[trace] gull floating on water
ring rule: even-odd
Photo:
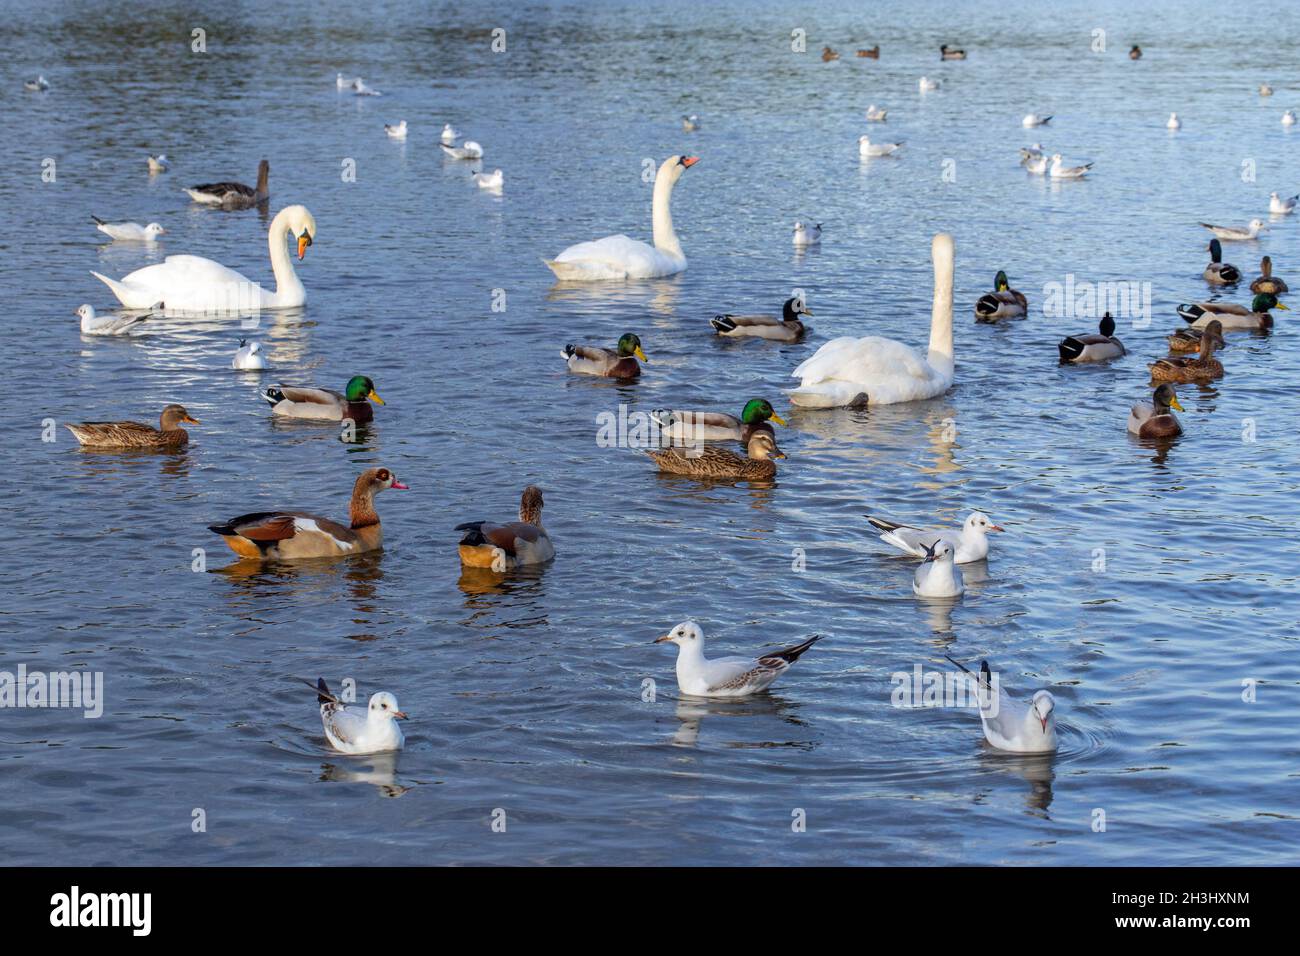
[[[164,153],[157,156],[147,156],[149,173],[153,174],[165,172],[169,169],[169,163]]]
[[[676,626],[671,632],[656,639],[655,643],[669,642],[677,644],[679,649],[676,667],[678,686],[682,693],[699,697],[730,698],[744,697],[766,689],[821,637],[816,635],[800,644],[754,658],[728,657],[707,660],[703,652],[704,638],[701,628],[693,621],[686,621]]]
[[[1270,193],[1270,213],[1282,215],[1291,214],[1295,208],[1300,195],[1287,198],[1283,198],[1276,192]]]
[[[475,141],[466,140],[460,148],[441,143],[439,145],[451,158],[459,160],[469,160],[483,158],[483,148]]]
[[[41,75],[33,79],[24,81],[24,90],[31,92],[43,92],[49,89],[49,82]]]
[[[359,78],[345,78],[341,72],[336,74],[336,86],[337,90],[352,89]]]
[[[1262,229],[1267,228],[1267,224],[1258,217],[1250,221],[1246,228],[1220,226],[1202,222],[1198,224],[1209,230],[1219,239],[1227,241],[1244,241],[1256,239]]]
[[[682,116],[683,126],[684,131],[690,132],[699,130],[702,126],[699,117],[694,114]]]
[[[982,560],[987,557],[989,550],[988,532],[1002,532],[1006,530],[993,523],[986,514],[976,511],[970,514],[959,530],[924,530],[882,518],[868,515],[868,522],[882,533],[879,539],[915,557],[926,557],[928,545],[937,540],[944,540],[955,548],[955,561],[960,564]]]
[[[387,135],[391,138],[397,140],[406,140],[408,130],[406,120],[403,119],[396,125],[385,124],[384,128]]]
[[[367,85],[361,77],[357,77],[353,82],[351,87],[356,96],[381,96],[382,94],[377,90]]]
[[[266,368],[266,362],[260,344],[255,341],[249,342],[242,339],[232,361],[232,368],[239,370],[262,370]]]
[[[1078,166],[1070,167],[1064,167],[1062,155],[1058,153],[1052,156],[1049,170],[1051,178],[1083,178],[1092,167],[1094,163],[1089,163]]]
[[[1053,117],[1052,115],[1041,115],[1034,113],[1029,113],[1022,118],[1022,126],[1026,128],[1032,128],[1048,124]]]
[[[888,109],[877,108],[875,104],[870,104],[866,111],[866,120],[870,122],[882,122],[886,121]]]
[[[859,154],[864,157],[880,157],[892,155],[904,145],[903,141],[895,143],[881,143],[873,144],[866,134],[859,137]]]
[[[379,692],[371,696],[366,711],[362,714],[356,706],[347,704],[337,698],[329,689],[321,677],[315,686],[325,736],[335,749],[345,754],[366,754],[403,749],[404,735],[395,721],[407,719],[407,715],[399,709],[396,698],[389,692]]]
[[[798,246],[805,246],[816,245],[820,243],[822,232],[822,224],[806,225],[798,220],[794,225],[793,236],[793,245]]]
[[[498,169],[494,169],[493,173],[477,173],[473,175],[473,180],[479,188],[486,189],[498,190],[502,188],[504,181],[502,170]]]
[[[1166,124],[1166,127],[1171,130],[1177,130],[1181,128],[1182,124],[1176,112],[1171,112],[1170,116]]]
[[[990,671],[986,660],[982,661],[978,678],[962,664],[949,656],[949,660],[976,682],[982,724],[986,740],[996,749],[1018,753],[1044,753],[1054,751],[1058,748],[1054,712],[1054,698],[1048,690],[1038,690],[1028,702],[1015,701],[999,686],[995,697],[993,691]]]
[[[459,132],[452,127],[450,123],[444,125],[440,137],[441,143],[449,145],[453,144],[460,136]]]
[[[83,304],[73,313],[80,317],[80,331],[86,335],[117,335],[126,333],[136,325],[145,320],[146,316],[139,314],[98,316],[94,308],[89,304]]]
[[[98,230],[116,240],[154,242],[157,238],[165,233],[165,229],[157,222],[152,222],[145,226],[132,222],[125,222],[111,223],[92,215],[92,219],[96,225]]]
[[[936,90],[940,87],[940,82],[936,80],[932,80],[923,75],[918,82],[918,87],[921,93]]]
[[[1296,124],[1296,114],[1294,110],[1288,109],[1284,113],[1281,119],[1282,126],[1290,126]]]
[[[925,554],[923,561],[914,574],[913,591],[917,596],[946,598],[957,597],[965,592],[963,575],[954,562],[955,548],[951,543],[940,537],[931,543],[922,544]]]

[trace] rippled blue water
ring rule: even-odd
[[[1300,192],[1295,138],[1277,120],[1300,96],[1283,67],[1299,11],[1246,1],[1225,18],[1210,4],[1031,3],[665,3],[504,4],[9,4],[0,25],[3,77],[0,278],[10,330],[4,459],[10,508],[4,553],[3,668],[102,671],[107,701],[98,721],[67,710],[0,710],[0,832],[11,863],[446,863],[1293,863],[1297,846],[1296,629],[1295,319],[1283,312],[1271,337],[1233,336],[1219,384],[1181,389],[1186,435],[1163,449],[1127,437],[1124,422],[1182,302],[1205,297],[1202,219],[1240,223],[1266,210],[1269,191]],[[262,156],[271,159],[272,208],[304,202],[320,228],[300,272],[310,295],[304,311],[264,318],[257,332],[275,368],[258,377],[230,370],[239,322],[155,322],[131,340],[82,339],[71,311],[113,304],[89,269],[120,276],[164,254],[199,253],[266,280],[265,220],[193,207],[181,184],[253,176]],[[923,344],[928,331],[931,235],[944,229],[957,239],[957,387],[938,401],[860,411],[792,412],[780,392],[791,368],[832,335],[880,333]],[[790,421],[775,487],[710,486],[659,477],[638,451],[595,446],[599,413],[673,406],[737,409],[752,395],[770,396]],[[380,498],[387,551],[349,562],[268,570],[238,566],[204,526],[246,510],[300,506],[342,516],[355,474],[372,463],[390,466],[412,489]],[[893,708],[891,673],[948,666],[941,654],[991,662],[1015,692],[1050,687],[1058,702],[1063,750],[1053,758],[1011,758],[987,750],[971,710]],[[559,289],[540,262],[572,242],[620,231],[649,239],[649,195],[641,163],[687,149],[703,159],[678,185],[673,212],[691,267],[675,280]],[[912,566],[868,535],[863,513],[956,521],[979,506],[1010,530],[955,607],[925,606],[910,594]],[[827,635],[770,693],[740,704],[678,700],[670,651],[649,641],[687,616],[699,620],[718,654]],[[1044,289],[1069,277],[1151,283],[1150,326],[1120,325],[1131,355],[1104,368],[1058,368],[1055,341],[1094,322],[1042,315]],[[541,484],[559,555],[550,567],[505,579],[461,574],[454,524],[512,513],[525,483]],[[295,676],[393,690],[413,718],[400,756],[357,760],[327,751],[312,696]],[[107,455],[40,440],[41,420],[153,419],[166,401],[182,401],[203,423],[182,455]],[[337,386],[368,373],[388,403],[354,446],[324,428],[273,422],[257,391],[275,380]],[[804,345],[718,342],[706,322],[718,310],[773,310],[797,287],[817,314]],[[652,361],[637,384],[569,377],[558,354],[566,341],[606,343],[636,330]],[[501,197],[479,192],[434,144],[444,121],[481,142],[507,182]],[[970,307],[1000,267],[1031,297],[1031,318],[994,329],[973,324]],[[1293,281],[1300,255],[1295,222],[1277,221],[1262,241],[1229,246],[1229,258],[1251,276],[1265,251]],[[1051,185],[1017,167],[1016,147],[1038,140],[1096,168],[1086,181]],[[104,243],[88,216],[162,222],[170,232],[156,252]],[[868,102],[891,110],[881,134],[907,141],[900,159],[861,164],[854,146]],[[796,217],[825,222],[821,251],[794,256],[788,233]],[[363,76],[383,98],[339,96],[335,72]],[[150,179],[143,156],[164,150],[174,169]],[[939,42],[966,46],[967,62],[938,63]],[[1021,130],[1028,110],[1056,114],[1050,128]],[[389,142],[381,124],[406,118],[411,139]],[[52,89],[24,94],[20,80],[41,71]],[[191,571],[192,548],[208,548],[209,573]],[[208,53],[190,53],[192,29],[206,29]],[[684,135],[679,114],[700,113],[703,129]],[[506,29],[506,53],[489,51],[491,28]],[[807,30],[808,54],[790,52],[793,29]],[[850,56],[879,41],[879,62]],[[944,84],[921,98],[920,74]],[[847,55],[824,65],[823,43]]]

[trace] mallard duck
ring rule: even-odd
[[[1135,44],[1131,48],[1128,55],[1131,60],[1136,60],[1141,59],[1142,55],[1141,47]]]
[[[1222,262],[1222,249],[1218,238],[1211,240],[1207,247],[1211,255],[1211,261],[1206,267],[1203,274],[1204,279],[1212,284],[1225,285],[1236,284],[1241,281],[1241,272],[1234,266]]]
[[[253,188],[239,182],[225,182],[202,184],[184,189],[194,201],[206,205],[220,206],[225,209],[247,209],[267,201],[269,197],[269,160],[263,159],[259,164],[257,186]]]
[[[1249,309],[1236,304],[1221,302],[1206,302],[1180,305],[1177,309],[1177,314],[1196,328],[1204,328],[1213,320],[1220,320],[1224,330],[1246,330],[1271,329],[1275,322],[1269,311],[1274,308],[1289,311],[1288,307],[1280,302],[1273,293],[1260,293],[1255,296]]]
[[[879,59],[880,55],[880,47],[879,44],[869,49],[858,49],[856,52],[856,57],[865,58]]]
[[[359,424],[373,421],[373,410],[366,399],[381,405],[385,404],[375,391],[373,382],[368,376],[357,375],[349,380],[344,393],[308,386],[274,386],[266,389],[262,396],[271,405],[274,414],[293,418],[334,421],[351,420]]]
[[[1081,363],[1108,360],[1126,355],[1126,350],[1121,342],[1114,334],[1116,326],[1111,314],[1107,311],[1099,323],[1099,332],[1066,337],[1058,346],[1060,361],[1064,363]]]
[[[821,57],[824,62],[834,61],[839,59],[839,53],[835,51],[829,46],[824,46]]]
[[[374,495],[387,489],[407,490],[408,486],[399,482],[388,468],[371,468],[362,473],[355,482],[349,505],[350,524],[346,525],[308,512],[290,511],[268,511],[245,514],[218,525],[208,526],[211,531],[222,536],[226,544],[241,557],[270,560],[291,560],[352,555],[380,549],[382,545],[382,529],[374,505]]]
[[[1276,295],[1286,293],[1289,289],[1285,281],[1272,275],[1272,262],[1270,256],[1265,255],[1261,261],[1261,275],[1250,284],[1250,291],[1254,293],[1271,293]]]
[[[1183,411],[1183,407],[1178,401],[1174,388],[1171,384],[1165,383],[1160,385],[1154,390],[1152,403],[1141,402],[1132,406],[1127,427],[1129,432],[1141,438],[1161,438],[1177,436],[1182,433],[1182,427],[1179,421],[1171,412],[1171,408]]]
[[[637,360],[648,362],[638,336],[632,333],[625,333],[618,339],[616,351],[593,346],[566,345],[560,354],[567,360],[569,371],[582,374],[618,378],[633,378],[639,376],[640,370]]]
[[[1220,341],[1216,344],[1216,348],[1223,348],[1225,343],[1222,339],[1222,324],[1220,320],[1214,319],[1206,324],[1204,328],[1189,327],[1178,329],[1168,337],[1168,346],[1170,351],[1179,353],[1200,352],[1202,336],[1211,332],[1220,337]]]
[[[189,438],[188,433],[178,425],[185,423],[200,424],[199,420],[190,416],[184,406],[177,404],[169,404],[162,410],[159,428],[131,421],[111,422],[89,422],[65,425],[82,446],[96,447],[137,448],[175,448],[187,445]]]
[[[799,297],[792,297],[784,301],[781,318],[770,315],[747,315],[723,314],[715,315],[710,321],[717,334],[735,337],[755,337],[784,342],[796,342],[803,337],[808,328],[799,320],[800,315],[812,316],[813,314]]]
[[[1027,310],[1027,300],[1024,294],[1010,288],[1007,276],[1004,271],[999,271],[995,278],[995,290],[982,296],[975,305],[976,321],[991,322],[1004,318],[1024,317]]]
[[[950,48],[945,44],[940,47],[941,60],[964,60],[966,57],[966,52],[960,49]]]
[[[647,454],[655,461],[661,471],[704,479],[770,481],[776,476],[775,458],[785,458],[771,434],[760,431],[752,434],[747,443],[747,458],[716,445],[676,446],[663,450],[647,450]]]
[[[553,559],[555,551],[548,533],[542,525],[543,494],[539,488],[530,484],[522,493],[518,521],[498,525],[483,521],[468,522],[457,526],[455,530],[467,532],[459,543],[459,553],[462,564],[471,567],[488,568],[499,573],[518,566],[542,563]]]
[[[1186,356],[1160,359],[1149,366],[1152,380],[1158,382],[1202,382],[1220,378],[1225,372],[1220,361],[1212,356],[1215,350],[1224,344],[1221,323],[1216,319],[1207,324],[1200,337],[1199,357]]]
[[[662,435],[674,440],[692,442],[734,440],[747,444],[750,438],[758,432],[774,433],[769,421],[782,425],[786,424],[766,399],[751,399],[745,404],[740,417],[718,412],[685,411],[661,409],[651,412],[652,417],[659,424]]]

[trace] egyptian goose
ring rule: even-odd
[[[542,524],[542,512],[544,501],[541,489],[530,484],[522,493],[518,521],[498,525],[483,521],[468,522],[457,526],[455,530],[467,532],[459,543],[459,555],[463,564],[472,567],[488,568],[499,573],[518,566],[543,563],[552,559],[556,553],[548,533]]]

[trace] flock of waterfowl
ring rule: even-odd
[[[933,303],[927,348],[877,336],[831,338],[790,372],[799,384],[787,391],[791,404],[808,408],[859,407],[915,401],[943,395],[954,385],[953,314],[954,241],[942,232],[932,241]],[[85,334],[127,334],[152,310],[175,314],[226,314],[301,306],[307,297],[287,248],[301,260],[317,235],[316,221],[304,205],[282,207],[267,229],[274,291],[208,258],[177,254],[115,280],[94,271],[127,311],[100,317],[89,304],[78,310]],[[786,424],[768,400],[755,397],[739,413],[660,408],[652,414],[660,438],[646,453],[661,471],[705,480],[771,482],[783,458],[773,426]],[[1170,354],[1151,363],[1152,400],[1132,406],[1127,429],[1141,438],[1171,438],[1183,430],[1172,410],[1181,410],[1173,384],[1218,379],[1225,371],[1216,355],[1230,330],[1268,330],[1287,287],[1265,255],[1249,307],[1208,300],[1178,307],[1188,326],[1168,336]],[[383,537],[374,497],[385,490],[406,488],[389,468],[373,467],[355,479],[345,520],[294,510],[251,511],[208,526],[236,555],[255,561],[288,561],[356,555],[382,548]],[[687,268],[669,207],[674,186],[700,158],[674,154],[657,169],[652,200],[652,244],[618,235],[576,243],[543,262],[561,282],[593,282],[669,276]],[[988,533],[1004,530],[978,510],[957,530],[929,530],[870,515],[883,543],[921,560],[912,587],[920,598],[957,598],[965,591],[959,566],[988,556]],[[677,676],[682,693],[713,697],[746,696],[768,687],[818,639],[755,658],[704,658],[702,630],[686,621],[658,640],[678,645]],[[551,560],[557,552],[542,522],[543,492],[532,484],[523,490],[517,521],[475,521],[457,526],[461,563],[499,573]],[[1039,690],[1028,703],[992,698],[988,666],[976,677],[986,738],[997,748],[1021,752],[1050,751],[1057,746],[1052,695]],[[364,716],[353,712],[321,680],[315,685],[327,738],[339,750],[355,752],[400,748],[404,739],[392,720],[405,718],[391,693],[374,694]],[[367,423],[382,400],[368,376],[356,375],[338,392],[314,386],[271,385],[262,393],[276,416],[330,422]],[[183,424],[199,424],[181,404],[164,407],[158,427],[132,422],[87,422],[66,426],[82,445],[102,448],[179,448],[189,441]],[[799,297],[791,297],[777,315],[718,314],[709,321],[717,336],[797,343],[805,339],[810,311]],[[561,355],[573,374],[634,380],[647,360],[640,337],[628,331],[613,345],[567,344]],[[185,188],[195,202],[229,211],[265,206],[269,200],[269,162],[262,160],[255,185],[217,181]],[[1066,364],[1108,361],[1127,354],[1108,312],[1095,333],[1072,334],[1059,343],[1059,360]],[[1265,224],[1256,219],[1245,230],[1204,224],[1213,234],[1203,278],[1216,287],[1235,287],[1244,280],[1239,269],[1222,261],[1221,241],[1255,241]],[[976,322],[993,323],[1026,317],[1030,301],[998,270],[991,290],[973,304]],[[1027,169],[1061,178],[1081,178],[1092,166],[1067,167],[1036,145],[1021,151]],[[95,218],[96,227],[115,240],[153,242],[166,232],[160,224],[111,223]],[[459,135],[448,123],[438,143],[452,159],[481,159],[483,148],[471,140],[455,146]],[[266,367],[256,343],[243,342],[232,364],[248,370]],[[793,233],[795,246],[816,245],[822,239],[822,226],[798,222]],[[863,157],[892,156],[902,143],[880,144],[863,135],[858,144]],[[361,82],[337,76],[338,89],[362,96],[381,95]],[[1282,216],[1293,211],[1296,201],[1272,194],[1271,211]],[[409,131],[405,121],[384,127],[389,138],[405,139]],[[1053,117],[1030,113],[1021,124],[1027,128],[1046,125]],[[166,156],[150,157],[151,176],[168,171]],[[965,51],[943,46],[941,60],[965,60]],[[888,111],[871,104],[867,120],[884,123]],[[699,116],[682,116],[685,132],[700,129]],[[833,62],[839,55],[828,46],[821,59]],[[879,46],[856,55],[878,59]],[[922,77],[922,92],[938,85]],[[500,170],[486,178],[499,187]],[[724,446],[738,442],[744,456]]]

